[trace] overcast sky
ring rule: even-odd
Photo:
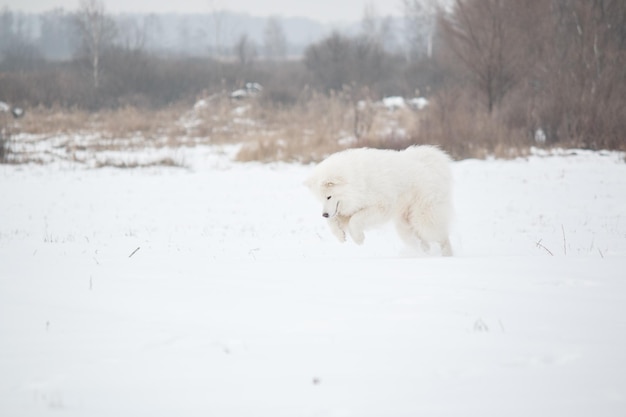
[[[402,0],[226,0],[104,0],[106,10],[111,13],[126,12],[176,12],[180,13],[195,12],[209,13],[218,10],[227,10],[239,12],[246,12],[253,15],[262,16],[275,15],[285,17],[303,16],[326,22],[349,20],[354,21],[360,20],[367,5],[371,5],[379,16],[402,15]],[[8,7],[15,11],[39,12],[61,7],[67,10],[74,10],[78,8],[79,0],[0,0],[0,8]]]

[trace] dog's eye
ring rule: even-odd
[[[328,200],[330,200],[332,196],[328,196],[327,199]]]

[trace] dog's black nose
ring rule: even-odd
[[[329,216],[329,214],[327,213],[323,213],[322,216],[326,218],[330,217]]]

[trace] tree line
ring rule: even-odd
[[[624,148],[626,121],[624,110],[626,106],[626,2],[619,0],[473,0],[469,1],[456,1],[454,12],[439,15],[439,27],[441,39],[453,60],[465,71],[461,73],[467,83],[480,93],[481,100],[488,113],[498,113],[508,125],[526,126],[536,132],[539,128],[547,142],[571,142],[590,148]]]
[[[261,99],[272,105],[288,106],[302,99],[305,88],[327,94],[350,89],[350,100],[375,99],[391,95],[428,96],[440,120],[454,120],[459,113],[479,114],[509,129],[526,132],[527,138],[553,143],[573,143],[583,147],[624,149],[626,124],[626,3],[622,0],[452,0],[435,5],[427,0],[403,0],[405,25],[399,34],[388,21],[365,11],[359,34],[335,32],[308,46],[301,57],[287,60],[286,49],[287,40],[277,19],[268,24],[263,52],[247,35],[242,35],[229,51],[203,57],[166,56],[150,53],[140,32],[121,31],[100,0],[84,0],[76,13],[66,18],[74,36],[59,37],[70,40],[64,47],[73,51],[70,59],[52,62],[34,47],[18,40],[13,25],[0,24],[0,98],[25,106],[55,106],[94,109],[129,105],[156,107],[234,89],[249,81],[259,82],[265,87]]]

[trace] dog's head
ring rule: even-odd
[[[305,181],[305,184],[322,203],[323,207],[322,216],[326,218],[331,218],[337,215],[339,211],[341,190],[344,181],[340,177],[335,177],[331,179],[325,179],[321,180],[314,176]]]

